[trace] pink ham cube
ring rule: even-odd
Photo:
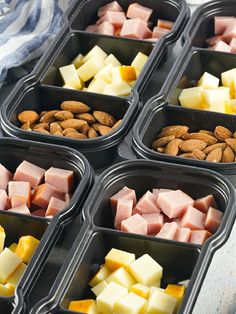
[[[132,215],[133,215],[137,214],[142,215],[141,211],[135,207],[132,211]]]
[[[144,219],[147,221],[147,233],[148,235],[157,234],[159,232],[162,227],[164,223],[164,219],[162,214],[158,213],[153,213],[149,214],[143,214],[142,217]]]
[[[153,188],[152,191],[153,195],[154,194],[157,198],[160,193],[161,193],[173,191],[174,190],[168,189],[164,189],[160,188],[162,189],[157,189]]]
[[[54,187],[47,183],[43,183],[45,184],[42,184],[36,188],[32,199],[32,203],[38,206],[43,209],[46,209],[52,196],[56,197],[61,194],[59,193],[58,195],[58,191]],[[62,199],[64,199],[63,197]]]
[[[174,23],[170,21],[161,19],[158,19],[157,23],[157,27],[158,27],[170,30],[173,28]]]
[[[31,195],[31,186],[29,182],[19,181],[10,181],[8,185],[8,195],[10,200],[14,197],[21,197],[25,199],[25,204],[29,207],[30,207]]]
[[[74,175],[73,171],[69,170],[62,169],[51,167],[45,173],[45,182],[51,185],[57,189],[60,192],[64,193],[68,193],[72,191],[74,183]]]
[[[235,38],[232,38],[231,42],[230,40],[231,53],[236,53],[236,36]]]
[[[73,196],[69,193],[66,193],[64,196],[64,200],[67,206],[70,202],[72,197]]]
[[[10,204],[12,208],[17,207],[21,205],[26,204],[26,198],[21,196],[17,196],[19,197],[12,197],[10,200]]]
[[[231,16],[215,16],[214,19],[215,31],[215,35],[219,35],[224,33],[226,29],[229,25],[233,25],[231,24],[236,20],[235,17]]]
[[[221,40],[217,42],[216,45],[211,48],[211,50],[216,51],[225,52],[230,53],[231,51],[231,47],[223,41]]]
[[[223,215],[223,213],[216,209],[212,207],[210,207],[207,213],[205,224],[205,228],[212,233],[215,233],[219,227],[221,223]]]
[[[97,26],[95,33],[106,35],[108,35],[113,36],[114,32],[114,26],[110,23],[108,21],[104,21],[104,22]]]
[[[208,213],[207,212],[210,206],[211,207],[217,207],[214,197],[212,194],[211,194],[204,197],[198,199],[194,201],[193,207],[199,210],[204,213]]]
[[[122,8],[117,1],[115,1],[108,3],[109,4],[103,6],[99,8],[97,15],[100,17],[107,13],[108,11],[123,12],[123,9]]]
[[[8,197],[6,191],[2,189],[0,189],[0,210],[6,210],[8,207]]]
[[[120,199],[119,199],[117,203],[117,207],[115,219],[115,224],[114,224],[116,229],[120,230],[122,221],[127,219],[131,217],[132,213],[133,204],[133,200],[129,199],[130,200]]]
[[[121,231],[138,234],[145,235],[147,235],[147,221],[140,216],[142,215],[136,214],[127,219],[122,221],[121,224]]]
[[[9,182],[12,178],[13,177],[12,173],[5,168],[1,163],[0,166],[0,189],[6,190]]]
[[[192,206],[188,206],[188,207],[181,221],[181,227],[184,228],[189,228],[192,230],[197,230],[204,229],[205,225],[206,218],[206,214],[203,213],[198,210]]]
[[[146,41],[153,42],[153,43],[157,42],[159,38],[145,38],[144,40]]]
[[[159,213],[160,211],[160,210],[157,205],[157,201],[155,196],[149,191],[147,191],[139,200],[135,208],[141,212],[142,214]]]
[[[111,197],[110,196],[110,201],[111,207],[114,211],[116,210],[116,206],[117,206],[118,199],[124,199],[129,200],[129,199],[133,200],[133,206],[135,206],[137,202],[135,190],[129,188],[125,186],[124,188],[123,188]]]
[[[212,234],[206,230],[194,230],[196,231],[192,231],[191,234],[189,242],[195,244],[202,245]]]
[[[144,39],[148,39],[152,38],[152,34],[153,34],[151,30],[150,30],[147,26],[146,31],[144,35]]]
[[[176,232],[177,232],[178,227],[176,222],[172,222],[170,223],[165,223],[158,234],[157,233],[156,237],[170,240],[174,240]]]
[[[126,16],[131,19],[135,19],[138,18],[146,22],[149,20],[153,11],[152,9],[145,7],[137,3],[133,3],[131,4],[130,4],[127,11]]]
[[[126,17],[124,13],[124,12],[107,11],[107,13],[100,18],[96,23],[97,25],[101,24],[106,21],[113,25],[113,27],[117,27],[122,26],[125,21],[126,21]]]
[[[216,35],[211,37],[207,39],[206,38],[206,42],[208,46],[213,46],[217,44],[217,41],[218,43],[221,39],[222,41],[223,36],[221,35]]]
[[[45,211],[46,213],[45,209],[38,209],[36,210],[32,212],[31,211],[31,215],[35,216],[44,217],[45,217]]]
[[[154,27],[152,35],[153,38],[160,38],[164,36],[168,33],[169,33],[169,30],[167,29],[162,28],[155,26],[157,27]]]
[[[228,25],[223,34],[223,39],[227,42],[229,43],[232,39],[232,38],[236,37],[236,19]]]
[[[86,27],[85,32],[87,32],[96,33],[97,31],[97,25],[90,25]]]
[[[176,241],[185,242],[189,242],[189,239],[191,235],[191,230],[188,228],[178,228],[174,239]]]
[[[61,211],[66,207],[66,203],[63,201],[54,197],[51,197],[51,198],[46,211],[45,216],[54,216]]]
[[[192,198],[180,190],[175,190],[177,191],[172,191],[164,193],[160,193],[158,196],[157,203],[158,206],[164,213],[166,215],[170,218],[174,218],[179,217],[184,214],[184,213],[189,205],[193,205],[194,201]]]
[[[15,174],[13,178],[13,180],[18,181],[23,181],[28,182],[30,183],[32,188],[34,188],[40,184],[42,182],[44,174],[46,170],[31,163],[27,161],[23,161],[17,168]]]
[[[138,39],[143,39],[145,36],[147,29],[147,23],[142,20],[138,18],[134,19],[126,20],[123,25],[121,31],[120,36],[123,37]]]
[[[16,207],[9,209],[9,211],[13,212],[27,215],[31,215],[31,213],[29,209],[26,205],[27,204],[24,204],[20,205]]]

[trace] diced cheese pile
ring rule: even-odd
[[[203,109],[218,112],[229,114],[236,114],[236,68],[234,68],[225,72],[221,73],[221,78],[222,86],[219,86],[220,79],[206,72],[204,73],[198,82],[198,86],[189,88],[183,89],[179,97],[180,105],[187,108],[199,109]]]
[[[160,284],[163,273],[163,269],[150,255],[145,254],[135,260],[135,254],[112,248],[105,257],[105,263],[90,281],[89,284],[92,288],[92,292],[96,295],[96,300],[91,299],[75,301],[71,301],[68,308],[69,310],[91,314],[99,313],[108,314],[138,314],[142,313],[147,314],[157,313],[168,314],[176,313],[183,299],[185,291],[185,286],[181,285],[170,284],[164,289],[160,288]]]
[[[70,64],[59,68],[60,73],[64,82],[63,88],[67,88],[116,96],[126,96],[130,94],[133,85],[134,85],[148,58],[145,54],[139,52],[130,65],[121,65],[120,61],[112,54],[107,55],[100,47],[96,45],[84,56],[80,53]]]
[[[26,268],[37,248],[39,244],[39,240],[30,235],[21,237],[18,244],[16,243],[11,244],[8,248],[6,246],[4,249],[6,235],[4,229],[0,225],[0,245],[1,243],[0,252],[0,297],[8,297],[13,295],[16,287],[18,284]]]

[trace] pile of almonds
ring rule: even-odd
[[[156,140],[152,144],[152,149],[158,152],[172,156],[177,156],[185,158],[190,158],[198,160],[205,160],[209,162],[224,163],[236,162],[236,131],[233,133],[228,129],[222,126],[217,126],[213,132],[206,130],[202,130],[190,133],[188,126],[180,125],[173,125],[162,128]]]
[[[18,115],[18,119],[21,123],[21,129],[42,133],[43,134],[59,136],[77,139],[90,139],[105,135],[112,131],[121,124],[122,120],[117,121],[113,116],[106,112],[102,111],[94,111],[90,113],[91,108],[82,102],[76,101],[63,101],[60,106],[61,110],[42,111],[39,115],[37,112],[29,110],[23,111]]]

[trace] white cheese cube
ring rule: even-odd
[[[199,87],[195,87],[183,89],[180,94],[179,99],[181,106],[188,108],[199,109],[204,109],[204,104],[203,93],[204,89],[200,86]]]
[[[112,54],[109,54],[107,58],[105,59],[104,63],[105,65],[112,64],[113,66],[114,67],[121,66],[121,64],[117,58]]]
[[[137,67],[136,68],[140,71],[141,71],[148,59],[148,58],[149,57],[144,54],[140,52],[139,52],[134,59],[131,64],[131,66]]]
[[[230,100],[230,89],[227,87],[220,87],[216,89],[207,89],[203,91],[203,96],[205,100],[205,102],[209,108],[209,110],[219,112],[225,113],[226,111],[226,102]]]
[[[149,287],[139,283],[138,283],[134,284],[134,285],[130,287],[129,291],[134,293],[138,295],[143,298],[147,299],[149,295],[149,291],[150,289]]]
[[[104,67],[99,71],[97,73],[94,78],[99,78],[103,80],[107,83],[108,83],[108,84],[112,82],[111,69],[114,68],[112,64],[111,63],[109,64]]]
[[[224,87],[228,87],[230,88],[230,92],[231,98],[232,98],[236,97],[236,68],[233,68],[233,69],[226,71],[222,73],[221,74],[221,80]]]
[[[26,264],[22,263],[21,263],[19,267],[17,267],[17,269],[11,274],[7,280],[7,283],[9,283],[14,286],[16,287],[18,284],[25,271],[26,267],[27,267]]]
[[[114,314],[138,314],[142,313],[144,309],[147,302],[145,299],[139,296],[132,292],[131,292],[124,296],[115,303],[114,310]]]
[[[112,282],[107,285],[107,286],[97,298],[97,309],[99,313],[109,314],[113,314],[114,308],[115,303],[121,298],[127,294],[128,292],[127,288],[124,287],[115,283]]]
[[[108,253],[105,258],[105,263],[108,268],[110,271],[114,271],[119,268],[122,267],[128,268],[127,267],[128,265],[134,261],[135,261],[135,254],[113,248],[108,252]]]
[[[152,286],[151,286],[149,290],[149,299],[151,297],[154,292],[155,291],[159,291],[159,290],[163,292],[165,292],[165,290],[164,289]]]
[[[69,89],[75,90],[77,89],[69,85],[65,84],[61,87]]]
[[[68,85],[76,89],[82,89],[82,83],[77,73],[75,66],[72,64],[58,68],[65,84],[66,85]]]
[[[126,96],[130,94],[131,92],[131,88],[127,82],[119,82],[121,83],[117,83],[107,84],[103,92],[103,94],[117,96]]]
[[[91,290],[97,297],[105,288],[106,288],[108,284],[107,284],[106,280],[103,280],[103,281],[94,286]]]
[[[104,61],[107,57],[107,54],[97,45],[95,46],[86,54],[82,60],[83,63],[86,63],[89,59],[93,58],[100,59],[104,62]]]
[[[161,277],[160,280],[159,280],[151,285],[153,286],[151,287],[156,287],[160,288],[161,284]]]
[[[0,254],[3,250],[5,242],[5,238],[6,236],[4,228],[1,226],[0,227]]]
[[[210,88],[218,88],[219,86],[219,79],[216,77],[207,72],[205,72],[202,76],[198,82],[198,86],[202,86],[202,87],[207,89]]]
[[[82,61],[84,57],[82,54],[80,54],[72,60],[71,63],[74,64],[74,65],[76,69],[80,67],[83,63]]]
[[[120,67],[115,67],[110,70],[111,75],[111,79],[112,83],[117,83],[124,82],[124,81],[121,74]]]
[[[94,77],[97,72],[102,69],[104,64],[102,59],[100,58],[93,57],[89,59],[89,60],[76,70],[80,78],[85,82],[89,80]]]
[[[156,313],[165,314],[172,314],[174,311],[176,303],[176,299],[159,290],[158,291],[154,291],[150,298],[149,298],[145,313],[148,314],[158,314]]]
[[[106,279],[110,274],[111,273],[107,266],[104,264],[98,271],[94,276],[89,282],[89,285],[92,287],[96,286],[99,283]]]
[[[5,284],[8,278],[17,268],[22,262],[22,259],[17,256],[17,255],[7,248],[6,248],[1,252],[0,257],[0,266],[1,264],[0,271],[0,282],[1,284]]]
[[[118,269],[110,274],[106,279],[107,282],[114,282],[123,286],[129,289],[130,287],[136,283],[136,282],[132,276],[122,267]]]
[[[14,295],[15,287],[16,286],[14,286],[9,283],[8,283],[4,285],[0,284],[0,297],[9,297]]]
[[[226,112],[229,114],[236,114],[236,99],[231,99],[227,101],[226,102]]]
[[[100,78],[97,78],[93,80],[89,85],[87,91],[97,93],[103,93],[104,89],[107,84],[105,81]]]
[[[128,266],[128,271],[131,273],[138,283],[141,283],[145,285],[150,286],[154,283],[156,282],[162,277],[163,269],[152,257],[147,254],[145,254],[133,262]]]

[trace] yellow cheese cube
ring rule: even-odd
[[[110,274],[106,279],[107,283],[114,282],[123,286],[129,289],[130,287],[136,283],[136,282],[132,276],[126,271],[124,267],[121,267]]]
[[[117,58],[112,54],[109,54],[107,58],[104,60],[104,64],[106,65],[111,64],[113,65],[113,67],[121,66],[121,64]]]
[[[39,244],[39,240],[33,237],[34,236],[23,236],[19,239],[19,243],[18,244],[15,252],[26,264],[29,263],[29,262],[36,250]]]
[[[200,86],[199,87],[195,87],[183,89],[180,94],[179,99],[181,106],[188,108],[199,109],[204,109],[204,104],[203,93],[204,89]]]
[[[119,67],[120,69],[121,76],[123,80],[123,81],[130,82],[131,82],[137,79],[136,74],[135,67],[131,66],[123,66]]]
[[[180,306],[183,300],[184,295],[186,287],[182,285],[183,286],[178,285],[168,284],[167,288],[165,290],[166,293],[171,296],[175,298],[177,302],[176,303],[175,309],[175,313],[177,313]]]
[[[128,292],[127,288],[124,287],[113,282],[112,282],[107,285],[107,286],[103,291],[97,298],[97,309],[99,313],[109,314],[113,314],[114,306],[117,301],[128,293]]]
[[[103,281],[94,286],[91,290],[97,297],[107,286],[108,285],[106,281],[104,279]]]
[[[74,64],[74,65],[76,69],[80,67],[83,63],[82,61],[84,57],[82,54],[80,54],[72,60],[71,63]]]
[[[138,283],[134,284],[134,285],[130,287],[129,291],[134,293],[138,295],[143,298],[147,299],[149,295],[149,292],[150,288],[142,284]]]
[[[72,64],[71,64],[59,68],[60,73],[66,86],[70,86],[76,89],[80,89],[79,90],[82,88],[82,84],[80,79],[77,73],[75,66]]]
[[[149,297],[148,303],[146,309],[146,314],[172,314],[174,311],[176,303],[176,299],[163,292],[159,290],[158,291],[154,291],[150,298]]]
[[[165,289],[160,288],[156,287],[152,287],[154,286],[150,287],[149,294],[149,299],[151,297],[154,292],[155,291],[159,291],[159,290],[163,292],[165,292]]]
[[[127,82],[121,82],[117,83],[107,84],[103,92],[103,94],[117,96],[126,96],[130,94],[131,92],[131,88]]]
[[[9,297],[14,295],[15,287],[16,286],[14,286],[9,283],[8,283],[4,285],[2,284],[0,284],[0,297]]]
[[[105,81],[100,78],[96,78],[98,79],[94,79],[89,85],[87,91],[97,93],[103,93],[105,86],[107,85]]]
[[[227,101],[226,102],[226,113],[231,114],[236,114],[236,99],[231,99]]]
[[[104,264],[98,271],[93,278],[89,281],[89,285],[92,287],[96,286],[99,283],[106,279],[110,274],[111,273],[107,266],[107,265]]]
[[[230,88],[230,92],[231,98],[232,98],[236,97],[236,91],[235,93],[236,87],[235,83],[236,73],[236,68],[233,68],[233,69],[226,71],[222,73],[221,74],[221,80],[224,87],[228,87]]]
[[[6,236],[4,228],[1,226],[0,227],[0,253],[2,252],[4,248],[5,238]]]
[[[139,70],[139,69],[135,67],[136,75],[137,79],[140,74],[141,72],[141,70]]]
[[[5,284],[8,278],[17,268],[22,262],[22,259],[19,257],[14,253],[7,248],[5,248],[0,254],[0,266],[1,264],[0,271],[0,282],[1,284]]]
[[[99,78],[101,79],[107,83],[111,83],[112,82],[111,71],[109,71],[113,68],[114,68],[112,64],[108,64],[99,71],[97,73],[94,78],[97,79],[95,78]]]
[[[128,271],[131,273],[138,283],[141,283],[145,285],[150,286],[154,283],[156,282],[162,277],[163,269],[152,257],[147,254],[145,254],[133,262],[128,266]]]
[[[104,64],[102,59],[100,58],[92,57],[85,63],[76,70],[80,78],[85,82],[93,78],[96,73],[100,70],[102,69]]]
[[[71,301],[69,304],[68,310],[85,313],[90,314],[97,314],[96,305],[95,301],[91,299],[86,299],[88,300]]]
[[[106,58],[107,58],[107,54],[97,45],[95,46],[86,54],[82,60],[83,63],[86,63],[89,59],[94,58],[98,60],[99,59],[103,61],[103,63]]]
[[[17,243],[13,243],[9,246],[9,250],[11,250],[14,254],[16,249],[16,248],[18,244]]]
[[[130,292],[117,301],[114,306],[114,314],[139,314],[143,313],[145,306],[147,302],[145,299],[132,292]]]
[[[203,96],[205,100],[205,102],[209,108],[209,110],[219,112],[225,113],[226,111],[226,102],[230,100],[230,89],[227,87],[219,87],[221,88],[213,89],[207,89],[203,91]]]
[[[16,287],[18,284],[20,280],[24,273],[27,266],[23,263],[21,263],[17,269],[8,277],[7,282]]]
[[[78,90],[77,89],[69,85],[65,84],[61,87],[74,90]]]
[[[207,89],[210,88],[218,88],[219,84],[219,79],[216,77],[207,72],[205,72],[202,76],[198,82],[198,86],[202,86],[202,87]]]
[[[105,263],[108,268],[110,271],[114,271],[119,268],[122,267],[128,268],[127,267],[128,265],[134,261],[135,261],[135,254],[120,250],[112,248],[108,253],[105,258]]]
[[[148,58],[149,57],[144,54],[140,52],[139,52],[134,59],[131,64],[131,66],[133,66],[140,70],[141,71],[148,59]]]

